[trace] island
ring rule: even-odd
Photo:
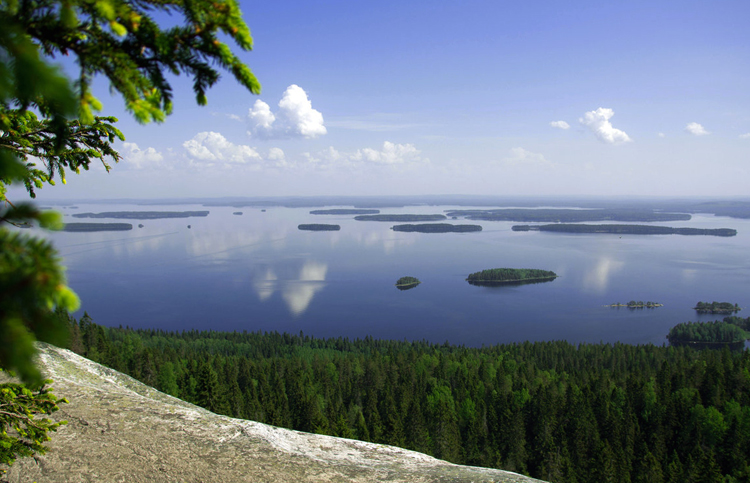
[[[233,215],[243,215],[243,212],[239,211],[235,211],[237,212],[233,212]]]
[[[741,327],[735,324],[724,321],[714,321],[712,322],[693,322],[681,323],[673,327],[670,330],[667,338],[672,345],[690,345],[696,347],[709,347],[713,345],[717,345],[721,346],[728,345],[733,348],[740,348],[744,347],[744,341],[750,337],[749,333]]]
[[[446,215],[438,214],[375,214],[373,215],[363,215],[355,216],[354,220],[361,221],[399,222],[421,222],[438,221],[447,219]]]
[[[470,284],[477,285],[521,284],[551,281],[557,278],[557,274],[551,271],[535,269],[496,268],[484,270],[470,274],[466,279]]]
[[[407,290],[411,289],[415,287],[422,282],[415,277],[405,276],[398,279],[396,283],[396,287],[400,290]]]
[[[692,215],[685,213],[668,213],[645,209],[563,209],[547,208],[543,209],[527,208],[512,208],[510,209],[470,210],[447,210],[447,216],[461,216],[474,220],[498,221],[535,222],[553,222],[562,223],[602,221],[645,222],[688,221]]]
[[[603,234],[656,235],[669,235],[673,234],[684,235],[706,235],[727,237],[736,236],[737,232],[735,229],[724,228],[712,229],[686,228],[677,228],[662,226],[640,225],[604,224],[599,225],[579,224],[548,224],[546,225],[515,225],[510,228],[514,231],[539,231],[569,233]]]
[[[714,301],[712,302],[698,302],[694,308],[699,314],[732,314],[740,311],[741,309],[736,303],[734,304],[727,302],[718,302]]]
[[[478,225],[455,225],[447,223],[426,223],[424,224],[409,224],[395,225],[390,228],[394,231],[405,232],[434,233],[448,233],[453,232],[457,233],[482,231],[482,226]]]
[[[362,215],[379,214],[381,210],[375,209],[321,209],[319,210],[313,210],[308,213],[316,215]]]
[[[340,231],[340,225],[328,224],[301,224],[297,226],[299,230],[310,231]]]
[[[128,223],[66,223],[61,231],[70,232],[91,232],[114,231],[123,231],[132,230],[133,225]]]
[[[609,307],[613,307],[617,308],[621,307],[636,308],[652,308],[661,307],[664,305],[659,303],[650,301],[645,302],[641,301],[637,301],[631,300],[627,304],[619,303],[614,303],[607,306]]]
[[[157,211],[122,211],[118,212],[86,213],[79,213],[71,215],[76,218],[104,218],[125,219],[148,220],[173,218],[206,217],[210,211],[189,211],[175,212],[169,211],[165,212]]]

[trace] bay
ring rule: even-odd
[[[578,342],[666,343],[668,329],[679,322],[716,319],[722,316],[698,315],[691,309],[697,301],[726,301],[747,306],[750,283],[750,221],[696,214],[691,221],[663,223],[673,227],[736,228],[739,235],[728,238],[708,236],[571,234],[511,231],[512,222],[453,220],[448,221],[483,225],[483,232],[431,234],[394,232],[389,228],[395,223],[355,221],[351,215],[310,215],[310,208],[241,208],[192,205],[78,204],[76,208],[62,207],[66,222],[81,221],[69,215],[76,212],[209,210],[208,217],[152,220],[124,220],[135,226],[128,232],[48,233],[67,265],[68,282],[81,298],[83,307],[99,325],[176,330],[280,331],[326,337],[367,337],[445,342],[475,347],[508,342],[559,340]],[[469,285],[465,279],[470,272],[499,267],[552,269],[560,276],[551,282],[518,286],[482,287]],[[381,213],[440,213],[461,206],[413,206],[383,209]],[[654,301],[665,305],[654,309],[609,308],[605,305],[630,300]],[[340,232],[309,232],[296,229],[302,223],[339,224]],[[400,291],[394,285],[397,278],[408,275],[423,281],[415,289]]]

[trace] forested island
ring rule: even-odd
[[[302,224],[298,225],[298,230],[311,231],[339,231],[341,227],[335,224]]]
[[[395,286],[401,290],[407,290],[415,287],[421,283],[416,277],[405,276],[398,279]]]
[[[374,215],[363,215],[355,216],[354,220],[361,221],[397,222],[421,222],[438,221],[447,219],[446,215],[436,214],[376,214]]]
[[[243,215],[243,212],[239,211],[235,211],[237,212],[234,212],[231,214],[236,215]]]
[[[132,230],[133,225],[128,223],[66,223],[63,227],[62,231],[69,232],[91,232],[114,231],[123,231]]]
[[[548,281],[554,280],[557,276],[555,272],[544,270],[534,269],[496,268],[484,270],[470,274],[466,280],[471,284],[475,284],[479,285],[484,284],[490,285],[497,284],[509,284],[533,282]]]
[[[614,303],[607,306],[612,307],[617,307],[640,308],[652,308],[661,307],[664,305],[659,303],[650,301],[642,302],[644,301],[638,301],[632,300],[625,304],[619,303]]]
[[[201,217],[207,217],[210,211],[183,211],[179,212],[167,211],[119,211],[117,212],[85,213],[74,214],[71,216],[78,218],[103,218],[126,219],[147,220],[176,218]]]
[[[714,321],[712,322],[689,322],[679,324],[671,329],[667,337],[671,344],[742,344],[745,340],[750,338],[750,333],[744,330],[737,325],[721,321]]]
[[[391,227],[392,230],[402,232],[436,233],[448,233],[452,232],[456,233],[473,232],[483,231],[481,225],[455,225],[447,223],[426,223],[424,224],[407,224],[395,225]]]
[[[735,229],[724,228],[714,229],[682,228],[677,228],[661,226],[640,225],[603,224],[599,225],[577,224],[548,224],[546,225],[516,225],[512,226],[512,231],[538,231],[572,233],[614,234],[649,235],[669,235],[673,234],[684,235],[706,235],[727,237],[736,236],[737,232]]]
[[[618,344],[572,344],[562,341],[507,344],[475,348],[417,341],[336,338],[322,339],[300,334],[200,331],[169,332],[151,329],[110,328],[97,325],[86,314],[78,321],[61,314],[69,320],[71,335],[68,347],[77,353],[125,373],[164,392],[219,413],[293,429],[400,446],[456,463],[500,468],[559,483],[582,483],[660,481],[664,483],[695,481],[734,483],[749,481],[750,425],[750,357],[742,352],[695,350],[687,347]]]
[[[375,209],[321,209],[319,210],[313,210],[308,213],[316,215],[360,215],[379,214],[381,210]]]
[[[740,311],[741,309],[736,303],[734,304],[727,302],[718,302],[714,301],[712,302],[698,302],[694,308],[699,314],[732,314]]]
[[[470,210],[450,210],[445,213],[449,216],[461,216],[474,220],[500,221],[535,222],[550,222],[561,223],[603,221],[648,222],[684,221],[691,220],[691,215],[686,213],[666,213],[649,210],[605,209],[545,209],[513,208],[511,209]]]

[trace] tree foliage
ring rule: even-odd
[[[92,161],[99,160],[109,172],[109,162],[121,159],[112,143],[125,137],[114,125],[116,118],[94,116],[103,106],[92,94],[92,82],[98,75],[108,80],[111,91],[121,96],[127,109],[140,123],[162,122],[172,110],[173,93],[169,77],[184,74],[191,78],[197,104],[206,104],[206,91],[219,80],[219,71],[226,71],[252,93],[260,93],[260,84],[249,69],[222,39],[229,39],[244,52],[252,48],[252,37],[235,0],[4,0],[0,4],[0,204],[0,367],[17,370],[23,381],[38,387],[44,381],[33,363],[34,339],[43,339],[62,344],[67,327],[51,314],[54,309],[76,310],[78,299],[65,283],[64,270],[53,247],[48,242],[12,231],[5,226],[37,223],[44,228],[60,228],[60,215],[41,212],[29,203],[12,203],[7,198],[7,186],[12,183],[24,184],[31,197],[46,184],[55,184],[56,177],[65,184],[67,173],[88,170]],[[48,393],[41,390],[36,399],[6,384],[0,387],[13,403],[3,403],[2,410],[32,424],[22,431],[12,420],[0,419],[0,434],[9,439],[0,441],[1,462],[11,463],[16,457],[39,451],[47,432],[57,426],[32,420],[34,411],[55,407],[54,398],[43,399]],[[61,55],[75,61],[73,80],[52,62]],[[156,18],[169,15],[174,26],[163,28]],[[7,427],[13,428],[17,436],[8,436]]]
[[[85,317],[78,322],[61,313],[76,335],[70,342],[81,354],[189,401],[224,414],[300,430],[395,445],[431,454],[457,463],[502,468],[557,483],[725,481],[750,481],[750,355],[747,351],[695,350],[685,347],[636,346],[623,344],[583,344],[576,346],[563,341],[498,345],[476,348],[416,342],[341,338],[321,339],[298,334],[199,331],[169,332],[151,329],[104,328]]]

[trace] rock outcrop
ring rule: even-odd
[[[0,480],[10,482],[234,482],[291,483],[314,482],[461,482],[528,483],[539,481],[510,472],[451,464],[419,453],[389,446],[286,430],[255,422],[221,416],[159,392],[125,375],[92,362],[69,351],[46,345],[40,345],[40,361],[48,377],[54,380],[54,393],[69,400],[53,417],[67,420],[68,424],[52,435],[48,453],[42,456],[18,460]]]

